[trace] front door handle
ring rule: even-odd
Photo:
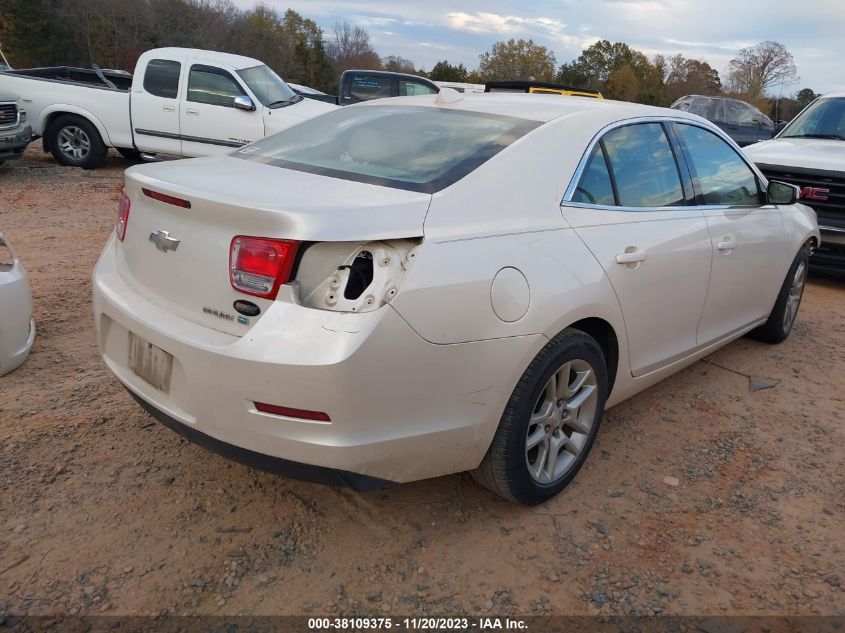
[[[189,115],[198,116],[199,114],[199,110],[190,108],[185,110],[186,114]]]
[[[162,108],[164,111],[171,112],[175,112],[175,106],[171,105],[166,105],[162,106]]]
[[[730,251],[736,248],[736,239],[732,236],[726,236],[721,239],[718,243],[716,248],[720,251]]]
[[[634,247],[627,247],[624,253],[616,254],[615,258],[616,264],[627,265],[635,265],[646,260],[646,253]]]

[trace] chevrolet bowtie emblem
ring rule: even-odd
[[[170,236],[169,231],[158,230],[150,233],[149,240],[153,242],[159,250],[166,252],[170,250],[175,251],[180,243],[179,239]]]

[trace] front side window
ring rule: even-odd
[[[234,97],[245,95],[242,89],[229,73],[214,67],[199,65],[195,65],[191,67],[188,83],[187,101],[198,103],[228,107],[234,107]]]
[[[146,92],[152,95],[165,98],[175,99],[178,95],[179,80],[181,71],[181,63],[171,60],[152,59],[148,63],[145,71],[143,87]]]
[[[760,206],[760,196],[756,177],[753,171],[728,143],[711,131],[696,126],[684,124],[675,124],[674,129],[689,159],[698,203],[707,205]]]
[[[282,131],[238,150],[236,157],[279,167],[337,178],[420,192],[433,193],[455,183],[541,123],[524,119],[476,112],[422,107],[372,105],[363,107],[337,109]]]
[[[602,148],[600,143],[595,145],[591,153],[581,178],[572,197],[572,201],[591,204],[612,206],[616,203],[611,178]]]
[[[674,155],[668,139],[660,122],[628,125],[614,129],[604,135],[602,142],[616,186],[618,197],[618,204],[625,207],[660,207],[684,205],[685,201],[678,169]]]
[[[364,74],[354,74],[351,79],[350,86],[350,95],[356,100],[363,101],[387,97],[391,97],[391,79],[389,78]]]
[[[407,96],[426,95],[435,93],[436,90],[427,85],[418,82],[406,80],[399,80],[399,96]]]

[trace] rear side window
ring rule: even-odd
[[[191,69],[188,84],[187,101],[227,107],[234,107],[234,101],[235,97],[244,95],[243,90],[230,74],[225,71],[210,66],[194,65]]]
[[[427,85],[418,82],[406,80],[399,80],[399,96],[405,96],[426,95],[435,93],[436,90]]]
[[[700,127],[683,124],[674,124],[675,131],[689,159],[698,204],[742,206],[757,206],[761,204],[756,175],[730,145],[717,135]]]
[[[350,84],[350,94],[354,99],[362,101],[387,97],[391,97],[391,79],[389,78],[361,74],[352,76]]]
[[[610,131],[603,137],[602,141],[616,185],[619,205],[627,207],[665,207],[685,204],[679,173],[675,158],[667,137],[661,123],[645,123],[624,126]]]
[[[166,98],[175,99],[178,94],[179,81],[181,70],[181,66],[180,62],[171,60],[153,59],[148,62],[145,72],[143,86],[145,91],[155,96]]]
[[[612,206],[616,204],[611,178],[601,144],[596,144],[592,151],[585,169],[572,197],[573,202]]]

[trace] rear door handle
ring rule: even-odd
[[[726,236],[721,239],[718,243],[716,248],[720,251],[728,251],[732,250],[736,248],[736,239],[732,236]]]
[[[646,257],[646,253],[634,247],[627,247],[624,253],[617,254],[615,258],[616,263],[623,265],[636,264],[645,261]]]
[[[175,106],[171,105],[164,105],[163,108],[164,111],[171,112],[175,112]]]
[[[199,115],[199,111],[196,109],[192,109],[190,108],[185,110],[186,114],[189,115],[197,116]]]

